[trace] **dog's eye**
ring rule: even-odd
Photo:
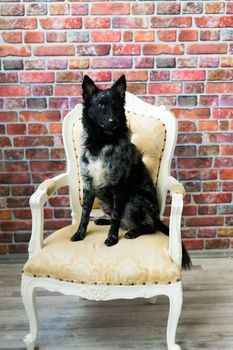
[[[105,107],[103,103],[99,103],[98,106],[99,108],[104,109],[104,107]]]

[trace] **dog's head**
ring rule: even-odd
[[[99,89],[92,80],[92,79],[85,74],[82,85],[85,112],[84,114],[85,124],[99,132],[106,134],[110,134],[120,127],[121,123],[125,123],[125,119],[124,106],[125,102],[126,80],[124,74],[109,88],[105,90]]]

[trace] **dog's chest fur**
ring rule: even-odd
[[[92,183],[94,187],[101,187],[106,185],[107,179],[108,170],[107,165],[103,158],[99,157],[96,159],[92,157],[89,157],[89,163],[86,170],[88,173],[90,178],[92,178]]]

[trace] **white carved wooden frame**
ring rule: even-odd
[[[131,299],[140,297],[147,298],[153,303],[158,295],[164,295],[168,296],[170,303],[170,308],[167,327],[167,344],[168,350],[178,350],[181,348],[175,342],[175,336],[182,305],[182,287],[181,282],[172,283],[167,285],[158,284],[154,285],[116,286],[106,285],[89,285],[66,282],[50,278],[30,277],[22,273],[21,293],[26,312],[29,320],[30,332],[24,339],[26,345],[28,350],[33,350],[35,346],[38,332],[38,320],[35,296],[35,288],[42,288],[52,292],[56,291],[68,295],[74,295],[92,300],[107,300],[123,298],[127,299]],[[176,142],[177,132],[177,123],[175,117],[163,106],[153,106],[141,100],[135,96],[127,92],[126,97],[126,109],[135,112],[145,115],[153,115],[160,118],[165,125],[167,134],[164,150],[160,166],[157,187],[158,197],[160,205],[160,216],[163,217],[167,192],[176,184],[178,184],[177,180],[170,176],[170,166]],[[74,122],[82,113],[82,105],[78,104],[66,117],[63,123],[63,137],[67,159],[67,172],[53,178],[53,192],[64,186],[69,186],[70,200],[72,212],[72,223],[78,223],[80,219],[81,209],[81,204],[79,203],[76,159],[75,154],[72,135],[72,131]],[[30,198],[30,203],[32,214],[32,232],[29,247],[29,258],[38,253],[43,248],[44,205],[52,193],[41,185]],[[172,200],[170,220],[169,253],[171,259],[180,265],[182,256],[180,227],[183,204],[183,198],[182,194],[172,193]]]

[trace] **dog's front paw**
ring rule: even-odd
[[[71,237],[71,241],[79,241],[84,239],[85,235],[85,233],[80,231],[78,231]]]
[[[114,236],[108,236],[108,237],[105,241],[105,245],[109,247],[114,245],[118,243],[118,237]]]

